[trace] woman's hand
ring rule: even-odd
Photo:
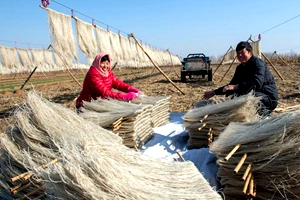
[[[143,93],[138,89],[131,86],[128,88],[128,92],[133,92],[139,94]]]

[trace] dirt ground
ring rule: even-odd
[[[185,112],[192,108],[193,104],[200,101],[204,92],[208,90],[215,89],[220,86],[224,85],[230,81],[236,66],[222,65],[219,68],[218,65],[213,65],[213,81],[208,82],[206,77],[192,77],[192,79],[187,79],[187,83],[181,83],[180,78],[180,66],[173,66],[161,68],[166,76],[172,81],[172,83],[155,67],[140,69],[130,69],[126,68],[118,69],[114,69],[115,74],[122,80],[140,89],[145,95],[152,96],[171,96],[170,101],[170,112]],[[18,80],[20,83],[13,92],[4,90],[0,91],[0,119],[1,125],[0,134],[5,132],[6,126],[12,122],[11,114],[17,106],[26,100],[27,96],[27,91],[34,90],[41,93],[43,97],[49,100],[63,105],[73,110],[75,104],[74,100],[80,92],[81,88],[77,82],[73,80],[69,73],[67,71],[63,72],[55,72],[43,74],[41,73],[34,73],[22,91],[19,89],[28,76],[28,74],[21,74],[14,76],[8,76],[0,75],[0,84],[4,84],[8,82],[13,82]],[[270,69],[276,80],[279,96],[279,103],[278,107],[288,107],[300,104],[300,91],[297,86],[300,86],[300,64],[290,66],[277,66],[273,67],[269,65]],[[33,80],[46,80],[56,76],[63,77],[62,81],[33,84]],[[81,84],[86,70],[71,71],[75,78],[78,77],[77,81]]]

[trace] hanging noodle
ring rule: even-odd
[[[108,31],[98,26],[96,26],[97,45],[99,50],[101,51],[99,52],[103,52],[111,54],[112,51],[113,53],[113,48],[110,42],[110,35]]]
[[[21,65],[21,70],[24,71],[30,71],[28,72],[32,71],[33,67],[33,64],[31,56],[31,51],[27,49],[22,49],[18,48],[17,51],[18,51]]]
[[[45,68],[44,59],[45,61],[44,54],[44,50],[42,49],[33,49],[31,50],[32,54],[32,58],[33,64],[34,67],[38,67],[37,70],[38,71],[44,72],[45,71],[49,71]]]
[[[111,56],[113,61],[116,62],[118,62],[118,65],[121,65],[122,64],[121,62],[123,59],[123,55],[122,48],[120,44],[119,34],[113,33],[115,32],[110,31],[109,33],[110,37],[109,35],[111,46],[113,49],[112,53],[111,51],[112,56]],[[120,64],[119,63],[120,61]]]
[[[2,65],[5,70],[2,70],[8,73],[6,74],[15,73],[16,73],[20,71],[17,54],[17,52],[15,48],[5,47],[0,45],[0,52],[2,61]]]
[[[67,15],[63,14],[47,8],[48,18],[48,23],[51,41],[51,43],[55,51],[60,54],[65,61],[68,65],[68,67],[72,67],[72,61],[73,59],[78,60],[75,46],[75,42],[73,34],[72,27],[71,17]]]
[[[77,38],[78,44],[82,52],[86,55],[88,59],[88,63],[92,63],[93,60],[97,52],[97,44],[95,34],[95,28],[92,24],[88,23],[85,22],[79,19],[77,19],[75,20],[76,24],[76,28]]]

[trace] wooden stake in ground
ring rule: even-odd
[[[22,90],[25,85],[31,77],[36,70],[37,68],[36,66],[29,76],[25,81],[21,87],[20,90]]]
[[[285,65],[290,65],[284,61],[283,58],[278,55],[276,51],[274,51],[274,55],[275,53]]]
[[[268,62],[273,68],[278,75],[281,79],[282,80],[284,80],[280,73],[278,71],[268,58],[261,52],[261,54]],[[247,39],[251,41],[254,42],[251,37],[250,35],[250,37],[251,38]]]
[[[63,62],[68,72],[76,83],[82,88],[82,86],[78,81],[73,75],[70,71],[67,65],[62,57],[59,52],[56,51],[50,43],[51,48],[53,49],[54,53],[56,53]]]
[[[230,47],[224,55],[221,61],[214,72],[213,71],[213,76],[215,73],[222,64],[224,60],[227,53],[232,49],[233,50],[232,46],[230,46]]]
[[[169,77],[157,66],[148,54],[143,48],[142,46],[137,39],[133,34],[134,33],[132,33],[127,36],[129,37],[133,37],[134,39],[138,45],[150,60],[155,67],[161,72],[170,83],[184,95],[185,95],[185,93],[179,89]]]
[[[229,67],[220,81],[221,82],[222,82],[224,78],[232,66],[235,61],[237,57],[236,55],[234,59],[232,62]]]
[[[171,68],[175,70],[174,71],[177,77],[180,78],[180,77],[177,73],[175,68],[174,67],[174,66],[171,54],[169,50],[166,51],[169,53],[172,64],[172,65],[169,70],[169,74],[168,72],[169,75],[171,71]]]
[[[281,79],[282,80],[284,80],[280,73],[278,71],[268,58],[261,52],[262,56],[266,59],[273,68],[278,75]]]

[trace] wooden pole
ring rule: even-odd
[[[161,72],[170,83],[184,95],[185,95],[185,93],[179,89],[169,77],[157,66],[148,54],[143,48],[139,42],[133,34],[132,32],[130,35],[129,33],[129,37],[133,37],[138,45],[150,60],[155,67]]]
[[[60,54],[60,53],[55,50],[51,44],[52,50],[53,48],[54,53],[56,53],[60,59],[61,59],[65,66],[68,72],[76,83],[82,88],[82,86],[78,81],[73,75],[70,71],[66,63]]]
[[[22,90],[25,85],[29,80],[35,71],[36,71],[37,67],[36,66],[29,76],[25,81],[21,87],[20,90]]]
[[[284,61],[283,58],[278,55],[276,51],[273,52],[280,58],[280,59],[284,64],[289,66],[289,64]]]
[[[166,51],[169,53],[172,65],[169,70],[169,74],[168,72],[169,75],[171,71],[171,68],[174,69],[175,75],[176,73],[177,78],[181,78],[180,77],[177,73],[175,68],[174,67],[174,66],[171,54],[169,50]]]
[[[269,63],[273,68],[278,75],[281,79],[281,80],[285,80],[284,79],[275,67],[267,57],[261,52],[261,54]]]
[[[278,71],[268,58],[261,52],[261,54],[269,63],[273,68],[278,75],[281,79],[282,80],[284,80],[280,73]],[[254,42],[251,37],[250,35],[250,37],[251,38],[247,39],[251,41]]]
[[[176,152],[182,161],[185,162],[185,160],[181,154],[179,153],[181,152],[176,151],[178,152]]]
[[[223,56],[223,57],[221,61],[216,69],[213,73],[214,76],[215,73],[222,64],[224,60],[226,55],[230,50],[231,49],[233,49],[231,45],[229,48]]]
[[[222,82],[224,78],[233,64],[235,61],[237,57],[236,55],[234,59],[225,73],[220,82]]]
[[[118,63],[116,62],[112,68],[111,70],[112,70],[116,67]]]

